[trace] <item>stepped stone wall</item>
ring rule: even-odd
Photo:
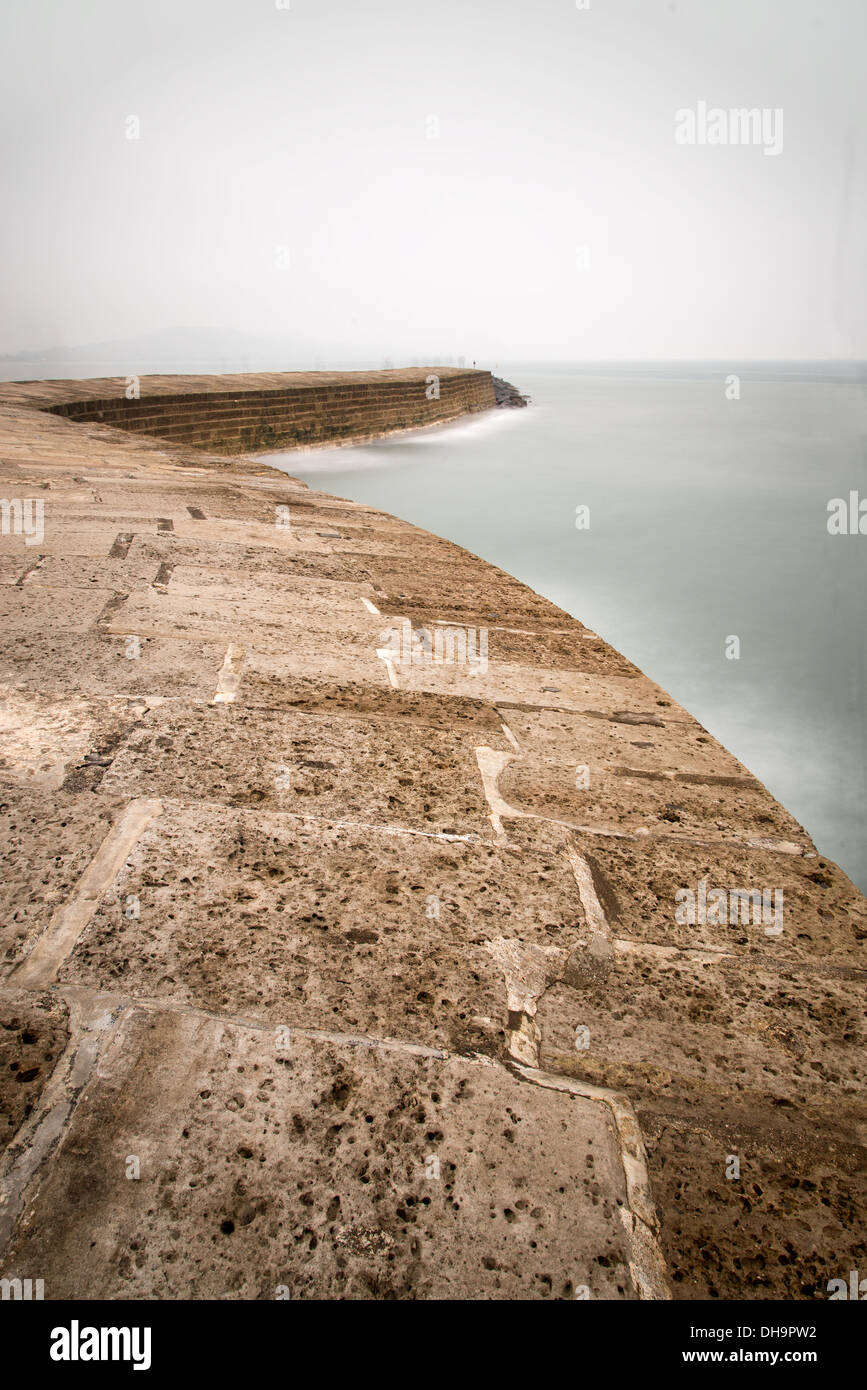
[[[686,710],[583,624],[480,558],[380,511],[314,491],[254,460],[184,444],[58,413],[57,406],[113,398],[75,382],[0,385],[0,840],[0,1279],[44,1280],[45,1298],[827,1298],[829,1281],[867,1272],[867,1112],[864,1073],[867,902],[781,805]],[[284,388],[280,381],[160,378],[157,394],[190,411]],[[465,660],[433,661],[449,636],[465,635]]]
[[[498,403],[489,371],[432,367],[363,373],[294,373],[202,378],[191,377],[165,378],[146,376],[139,379],[140,397],[127,400],[123,380],[78,382],[72,399],[57,400],[44,408],[78,423],[98,423],[226,453],[322,444],[369,437],[453,420],[464,414],[492,408]]]

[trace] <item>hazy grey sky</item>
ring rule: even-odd
[[[447,351],[482,360],[680,357],[867,356],[865,250],[867,219],[866,0],[589,0],[588,10],[569,0],[292,0],[286,9],[269,0],[3,0],[2,182],[0,352],[136,336],[177,325],[211,325],[289,341],[303,354],[403,359]],[[783,108],[782,151],[768,155],[760,145],[678,145],[674,112],[701,103],[720,108]],[[140,139],[127,139],[131,115],[140,121]]]

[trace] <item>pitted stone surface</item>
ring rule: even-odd
[[[69,1034],[67,1012],[62,1000],[49,993],[39,994],[27,991],[16,992],[2,990],[0,994],[0,1158],[13,1137],[30,1117],[37,1106],[43,1090],[67,1044]]]
[[[131,1009],[116,1028],[98,1073],[79,1106],[32,1210],[7,1251],[6,1264],[27,1278],[34,1269],[46,1270],[46,1297],[65,1298],[378,1298],[569,1298],[583,1285],[593,1298],[634,1298],[622,1212],[626,1199],[616,1132],[605,1105],[539,1090],[497,1067],[456,1057],[445,1059],[374,1047],[333,1045],[324,1040],[191,1016]],[[138,1160],[138,1178],[128,1177],[130,1158]]]
[[[862,1074],[867,903],[761,784],[661,689],[577,620],[477,557],[377,510],[320,494],[242,454],[281,436],[318,442],[417,424],[427,368],[407,372],[142,379],[142,400],[125,402],[122,381],[0,385],[0,491],[44,503],[43,535],[0,535],[0,821],[4,850],[0,913],[0,1276],[44,1278],[47,1298],[488,1297],[824,1297],[824,1283],[867,1261],[867,1121]],[[489,405],[489,374],[450,372],[440,418]],[[486,636],[485,662],[431,659],[455,628]]]
[[[106,774],[105,790],[123,796],[164,796],[256,807],[327,819],[347,819],[438,834],[487,835],[487,806],[481,786],[473,775],[478,731],[473,724],[457,729],[440,729],[399,719],[354,717],[347,712],[300,712],[289,709],[265,709],[232,703],[179,710],[175,703],[156,708],[117,754]],[[501,730],[489,731],[502,747],[508,747]]]
[[[581,908],[575,897],[565,857],[502,855],[490,843],[393,834],[384,827],[343,825],[266,813],[231,811],[225,806],[201,806],[192,828],[187,803],[167,802],[136,844],[61,973],[61,981],[109,988],[137,997],[177,998],[202,1008],[342,1031],[410,1038],[427,1045],[499,1055],[504,1037],[505,977],[487,946],[503,936],[550,954],[552,978],[580,941]],[[124,915],[130,894],[139,902],[137,918]]]

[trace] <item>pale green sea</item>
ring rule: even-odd
[[[864,601],[867,535],[830,536],[827,502],[856,490],[867,500],[867,388],[852,368],[801,366],[578,368],[501,364],[498,372],[534,398],[530,409],[496,412],[446,428],[358,446],[268,457],[313,486],[384,509],[458,543],[518,577],[593,628],[669,691],[758,776],[863,890],[867,890],[867,726]],[[725,399],[725,375],[736,370],[742,379],[740,400]],[[725,641],[730,634],[740,637],[740,660],[725,659]],[[575,530],[575,508],[590,506],[590,529]]]

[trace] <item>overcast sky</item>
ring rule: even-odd
[[[867,356],[867,137],[864,94],[867,0],[590,0],[586,10],[571,0],[306,0],[197,0],[4,0],[0,353],[129,337],[184,325],[223,327],[292,343],[301,356],[405,361],[453,352],[480,360]],[[767,155],[761,145],[681,145],[675,141],[675,112],[708,107],[783,109],[781,151]]]

